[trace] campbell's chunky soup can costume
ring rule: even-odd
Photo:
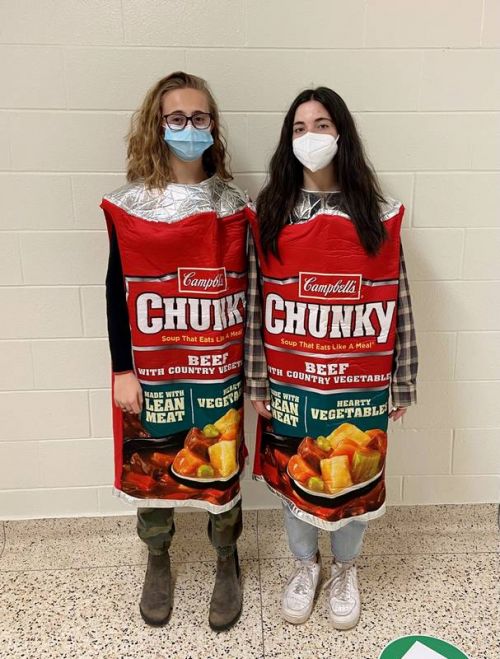
[[[114,227],[121,257],[131,333],[134,371],[142,387],[144,401],[141,416],[125,413],[113,405],[113,423],[115,454],[115,492],[130,502],[141,506],[164,507],[193,505],[217,514],[229,510],[240,500],[239,477],[245,455],[243,436],[242,375],[246,291],[246,249],[247,223],[244,197],[235,187],[214,176],[195,186],[171,184],[161,191],[149,190],[141,183],[128,184],[103,198],[102,205],[110,231]]]
[[[376,256],[369,256],[360,243],[355,227],[348,215],[339,208],[314,208],[304,191],[300,207],[294,212],[305,220],[285,225],[280,231],[278,241],[279,259],[270,253],[265,259],[260,245],[258,221],[251,207],[249,214],[260,266],[263,316],[263,338],[269,378],[272,421],[259,420],[254,477],[264,480],[273,491],[285,500],[296,517],[329,531],[342,527],[351,517],[368,520],[383,514],[385,503],[384,471],[387,445],[388,403],[396,330],[400,261],[400,228],[405,207],[393,200],[384,205],[382,218],[387,237]]]

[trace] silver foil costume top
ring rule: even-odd
[[[341,192],[331,192],[311,191],[302,189],[295,207],[288,219],[287,224],[295,224],[309,221],[316,216],[321,214],[332,215],[336,215],[350,219],[350,215],[346,211]],[[401,202],[387,197],[386,202],[381,205],[381,213],[380,220],[385,221],[396,214],[401,207]]]
[[[244,208],[247,203],[246,195],[234,185],[224,181],[215,175],[197,184],[186,184],[170,183],[162,190],[146,188],[142,182],[129,183],[104,196],[107,201],[135,216],[148,221],[171,223],[201,212],[215,212],[219,218],[231,215]]]

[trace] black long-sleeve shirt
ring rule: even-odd
[[[110,248],[106,281],[106,300],[108,333],[113,372],[123,372],[133,370],[133,364],[131,342],[131,336],[123,273],[116,231],[113,226],[110,238]]]

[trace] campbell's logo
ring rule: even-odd
[[[225,268],[178,268],[178,284],[179,292],[184,293],[191,293],[195,292],[209,294],[218,294],[227,290],[227,285],[226,272]]]
[[[331,274],[307,272],[301,272],[299,275],[299,296],[302,298],[322,300],[359,300],[361,293],[361,284],[362,278],[361,274]]]

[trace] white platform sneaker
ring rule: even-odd
[[[294,572],[288,581],[284,589],[282,597],[282,616],[289,622],[293,624],[299,624],[305,622],[309,617],[312,611],[315,596],[319,583],[321,571],[321,561],[318,555],[318,561],[298,561]]]
[[[328,596],[328,604],[330,619],[335,628],[341,630],[346,630],[356,626],[360,617],[361,605],[358,584],[356,567],[353,561],[342,563],[334,561],[332,565],[332,577],[325,583],[325,587],[330,586],[330,590]]]

